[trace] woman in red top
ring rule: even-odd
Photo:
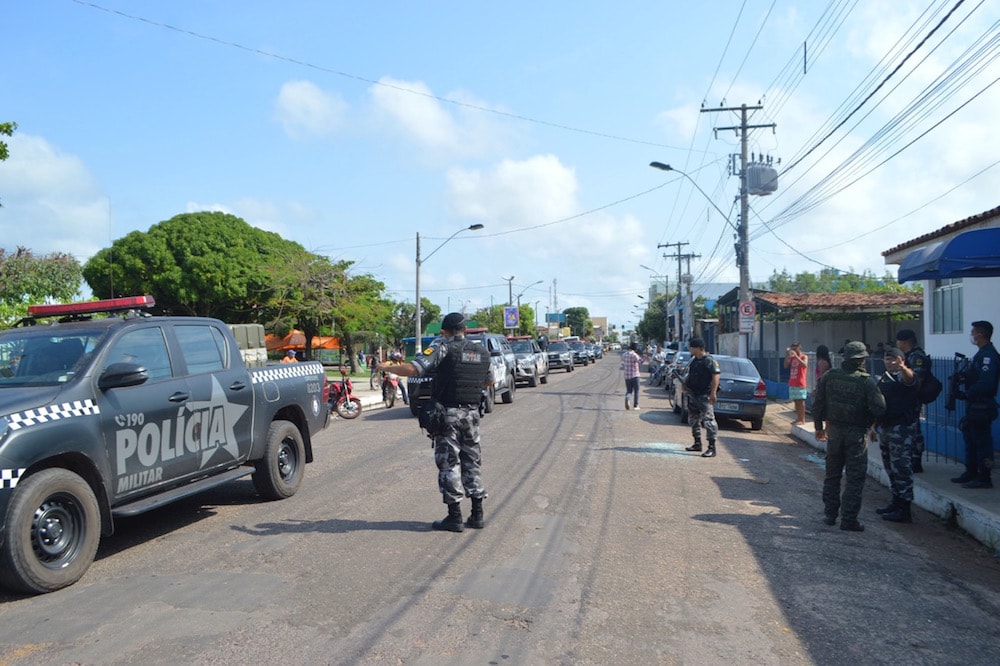
[[[807,394],[807,377],[808,357],[802,352],[800,343],[796,341],[786,351],[786,356],[784,360],[784,367],[789,368],[789,397],[794,401],[796,413],[795,425],[805,425],[805,402]]]

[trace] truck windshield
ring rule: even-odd
[[[69,381],[84,368],[103,334],[95,331],[74,333],[70,332],[40,332],[28,328],[8,330],[0,339],[0,387],[13,386],[39,386],[59,384]]]

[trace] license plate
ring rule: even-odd
[[[740,407],[737,403],[723,402],[718,402],[715,406],[715,410],[720,411],[725,411],[732,412],[739,411]]]

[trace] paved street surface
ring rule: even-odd
[[[457,534],[433,532],[429,523],[444,516],[430,446],[405,407],[367,406],[360,419],[333,421],[315,443],[316,458],[298,495],[279,503],[258,501],[248,479],[119,524],[83,581],[63,591],[38,597],[0,596],[0,664],[228,664],[233,663],[380,664],[995,664],[1000,650],[1000,562],[987,548],[921,509],[910,526],[884,523],[873,512],[889,499],[886,489],[870,481],[862,514],[865,533],[847,533],[821,523],[822,454],[790,436],[788,420],[771,415],[761,433],[737,422],[723,422],[719,457],[706,460],[682,450],[691,440],[661,391],[644,386],[640,412],[625,411],[618,359],[611,356],[590,367],[552,375],[547,385],[517,390],[514,404],[500,404],[483,422],[486,528]]]

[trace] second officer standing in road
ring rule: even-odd
[[[704,340],[700,338],[693,338],[688,342],[692,357],[688,364],[687,373],[683,382],[685,390],[691,394],[688,403],[688,416],[694,440],[693,446],[686,447],[686,451],[702,451],[701,433],[703,426],[707,434],[708,447],[701,457],[714,457],[716,453],[716,442],[718,430],[714,410],[720,377],[719,363],[710,355],[706,353]]]
[[[431,525],[434,529],[461,533],[465,527],[483,528],[485,524],[482,503],[487,496],[481,477],[480,418],[479,407],[484,388],[490,384],[490,354],[482,345],[465,339],[465,319],[461,313],[449,313],[442,321],[441,332],[445,340],[426,351],[412,362],[401,365],[379,364],[378,369],[390,371],[402,376],[420,376],[434,373],[430,399],[443,405],[443,418],[431,418],[435,423],[428,429],[434,443],[435,459],[438,470],[438,485],[448,509],[448,517]],[[470,497],[472,502],[471,515],[463,525],[460,503],[464,496]]]
[[[885,413],[886,403],[871,377],[864,369],[865,359],[868,355],[864,343],[855,341],[845,344],[843,366],[828,371],[819,379],[814,396],[813,413],[817,440],[826,434],[826,471],[822,495],[826,524],[834,526],[840,514],[840,530],[863,532],[864,527],[857,519],[861,506],[863,486],[866,478],[868,461],[866,433],[876,420]],[[841,480],[845,475],[846,479],[841,497]],[[828,434],[824,428],[824,421],[829,426]]]

